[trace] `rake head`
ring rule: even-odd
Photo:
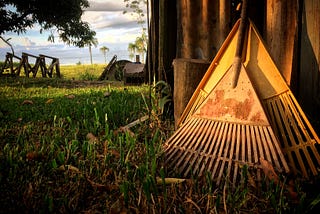
[[[231,87],[231,80],[233,77],[232,67],[228,70],[224,76],[214,89],[210,92],[191,116],[175,133],[166,143],[166,160],[169,168],[174,168],[185,177],[189,176],[192,174],[202,175],[207,172],[211,173],[212,179],[216,181],[218,185],[221,182],[223,177],[229,177],[234,184],[241,179],[241,175],[240,171],[243,165],[247,165],[252,170],[256,171],[257,180],[261,180],[261,170],[259,166],[259,159],[262,158],[268,161],[280,172],[288,172],[289,168],[280,148],[267,117],[243,66],[241,66],[238,83],[235,89]]]

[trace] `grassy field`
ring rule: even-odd
[[[147,86],[123,86],[123,82],[93,81],[101,74],[103,66],[78,66],[61,66],[62,79],[51,78],[0,77],[0,213],[297,213],[312,212],[320,201],[319,192],[310,189],[320,186],[314,183],[296,180],[294,188],[295,196],[288,192],[286,176],[282,178],[282,183],[277,185],[272,182],[265,181],[260,188],[251,186],[249,178],[232,190],[227,184],[224,188],[218,188],[208,176],[183,180],[174,180],[173,184],[164,184],[167,173],[163,160],[162,144],[173,133],[173,122],[160,117],[161,108],[159,96]],[[121,127],[146,115],[150,115],[150,119],[128,130]]]
[[[101,74],[106,66],[107,65],[99,64],[95,64],[91,65],[61,65],[60,67],[63,78],[67,79],[84,80],[94,80],[98,78]]]
[[[104,69],[107,65],[101,64],[95,64],[91,65],[87,64],[81,64],[77,65],[60,65],[60,69],[61,75],[63,79],[76,80],[96,80],[102,73]],[[22,67],[20,74],[21,78],[25,76],[24,70]],[[38,69],[36,77],[41,77],[41,73],[40,69]],[[19,63],[14,63],[14,68],[18,67]],[[2,68],[4,63],[5,62],[0,62],[0,68]],[[4,73],[10,73],[9,69]],[[53,74],[54,75],[56,74],[55,68]]]

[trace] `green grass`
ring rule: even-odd
[[[98,78],[102,73],[106,65],[98,64],[95,64],[91,65],[61,65],[60,67],[63,78],[69,79],[82,80],[93,80],[98,79]]]
[[[6,207],[16,211],[26,210],[53,211],[79,211],[84,210],[86,205],[79,201],[91,196],[89,193],[93,188],[89,181],[101,181],[105,172],[111,169],[111,165],[118,165],[118,160],[111,164],[112,153],[108,151],[119,151],[118,144],[122,142],[121,138],[127,139],[126,135],[115,139],[113,135],[113,131],[146,114],[145,104],[140,93],[146,93],[148,87],[112,87],[106,82],[105,86],[77,87],[70,87],[67,81],[55,79],[43,79],[21,78],[16,79],[7,78],[1,80],[0,95],[1,126],[0,131],[0,179],[1,197],[0,201],[1,207]],[[65,165],[71,165],[80,170],[82,174],[70,175],[68,171],[58,170]],[[97,142],[92,142],[86,137],[90,133],[97,138]],[[100,205],[106,209],[105,202],[100,201]],[[63,198],[56,198],[55,194],[61,194]],[[110,92],[110,96],[104,97],[106,91]],[[10,198],[16,198],[17,202],[12,202]],[[74,197],[78,199],[74,202],[70,202]],[[31,187],[33,192],[27,192]]]
[[[135,86],[125,87],[121,82],[97,81],[81,81],[80,68],[86,73],[86,67],[78,66],[62,67],[63,79],[50,78],[0,77],[0,213],[83,213],[139,213],[240,213],[300,213],[315,209],[319,202],[319,192],[307,190],[319,186],[319,184],[304,183],[296,180],[295,190],[298,194],[297,200],[293,200],[285,187],[288,179],[283,176],[281,186],[266,181],[259,187],[253,187],[247,179],[233,190],[228,182],[223,189],[216,186],[209,176],[195,177],[179,184],[168,185],[157,182],[157,178],[164,179],[168,173],[163,162],[163,154],[162,147],[165,141],[173,132],[173,121],[161,120],[156,112],[162,112],[161,107],[165,104],[152,93],[152,107],[148,107],[149,86]],[[119,128],[149,113],[148,108],[152,109],[151,119],[136,126],[126,132]],[[246,173],[243,177],[249,178]]]
[[[62,78],[72,80],[96,80],[102,73],[104,69],[107,65],[101,64],[95,64],[91,65],[87,64],[80,64],[78,65],[60,65],[60,71]],[[20,74],[21,77],[25,77],[24,69],[22,67]],[[41,72],[40,67],[37,72],[37,76],[35,77],[41,77]],[[0,68],[2,68],[4,63],[0,61]],[[19,64],[15,62],[13,67],[17,67]],[[54,68],[53,75],[55,75],[56,70]],[[5,73],[9,73],[9,70],[5,72]],[[29,75],[32,76],[32,74]]]

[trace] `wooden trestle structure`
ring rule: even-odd
[[[53,77],[54,69],[56,73],[56,76],[60,78],[61,77],[60,70],[60,66],[59,59],[57,58],[41,54],[37,56],[23,52],[21,57],[19,57],[13,54],[8,52],[6,55],[6,57],[5,61],[3,65],[0,69],[0,74],[3,74],[8,73],[11,75],[16,76],[20,76],[21,71],[23,68],[25,76],[28,77],[32,74],[32,77],[36,77],[37,74],[40,68],[42,77],[48,77],[52,78]],[[35,60],[34,64],[33,64],[29,62],[29,58],[31,58],[35,59]],[[46,65],[46,59],[51,60],[50,64]]]

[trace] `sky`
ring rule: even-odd
[[[109,48],[109,52],[107,52],[107,63],[116,54],[118,59],[129,59],[129,54],[127,50],[128,44],[134,42],[136,38],[141,35],[141,25],[137,24],[136,18],[129,12],[123,15],[123,11],[126,10],[124,0],[89,0],[90,7],[85,9],[82,20],[88,22],[92,30],[96,31],[96,37],[98,40],[98,47],[92,47],[93,59],[93,63],[100,64],[104,63],[105,59],[100,49],[103,45]],[[35,55],[43,54],[59,58],[60,64],[75,64],[79,62],[82,64],[90,64],[90,57],[88,47],[80,48],[67,45],[56,39],[54,43],[48,41],[49,32],[43,32],[41,35],[39,26],[34,26],[33,28],[28,30],[25,34],[18,35],[14,33],[8,33],[2,36],[6,39],[11,38],[10,42],[14,49],[15,55],[20,56],[22,52],[29,53]],[[4,61],[5,59],[6,52],[11,52],[11,48],[2,41],[0,41],[0,61]]]

